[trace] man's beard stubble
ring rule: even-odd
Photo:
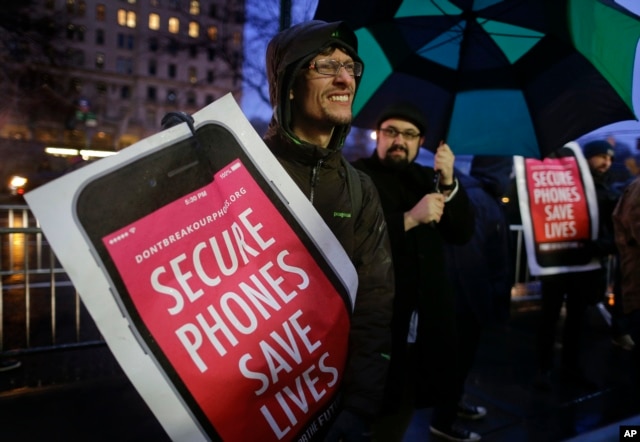
[[[387,151],[383,160],[382,159],[382,164],[394,170],[401,171],[407,168],[411,162],[409,160],[408,154],[409,154],[408,150],[404,146],[398,145],[392,145]],[[401,158],[395,157],[389,154],[399,149],[405,152],[405,156]]]
[[[334,112],[330,109],[325,107],[322,110],[324,115],[325,121],[334,126],[349,125],[352,123],[353,116],[352,112],[349,112],[349,115],[344,115]]]

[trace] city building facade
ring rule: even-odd
[[[245,0],[35,0],[14,8],[15,21],[1,28],[0,62],[1,66],[0,92],[6,101],[0,107],[0,141],[4,144],[22,142],[79,149],[119,150],[160,130],[160,121],[165,113],[177,110],[192,113],[229,92],[240,102],[242,91],[243,34],[245,18]]]

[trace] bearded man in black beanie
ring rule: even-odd
[[[353,165],[371,176],[379,192],[387,224],[392,247],[396,285],[392,326],[393,341],[390,373],[387,380],[385,402],[392,422],[408,398],[404,394],[409,391],[416,408],[433,407],[430,429],[432,433],[453,441],[480,441],[480,435],[454,424],[458,416],[477,420],[486,414],[485,408],[471,405],[462,400],[464,384],[460,371],[455,313],[455,296],[445,270],[444,244],[464,244],[471,238],[474,228],[474,217],[467,194],[454,175],[454,153],[444,141],[436,150],[433,167],[424,166],[415,162],[420,146],[424,143],[427,124],[422,112],[411,103],[396,103],[383,110],[378,119],[376,149],[371,157],[358,160]],[[417,330],[415,342],[409,345],[407,339],[412,318],[417,318]],[[405,429],[400,417],[380,431],[393,427],[401,434]],[[379,440],[392,440],[398,435],[383,435]]]

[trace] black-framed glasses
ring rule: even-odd
[[[399,135],[404,139],[408,141],[412,141],[421,136],[421,134],[412,130],[400,131],[393,127],[388,127],[384,128],[380,128],[379,131],[381,133],[385,136],[392,139],[397,137]]]
[[[316,70],[319,74],[326,75],[337,76],[341,68],[344,68],[349,75],[353,77],[358,77],[362,75],[363,68],[363,64],[356,61],[342,62],[332,59],[319,59],[321,60],[316,60],[310,63],[309,68]]]

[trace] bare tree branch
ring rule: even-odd
[[[246,9],[245,38],[245,54],[250,54],[245,59],[243,68],[244,72],[244,81],[246,93],[253,93],[262,100],[265,105],[270,106],[265,58],[266,48],[270,39],[279,31],[281,0],[264,0],[258,5],[253,2],[248,2]],[[293,8],[291,15],[293,24],[311,19],[315,11],[318,0],[292,0]]]

